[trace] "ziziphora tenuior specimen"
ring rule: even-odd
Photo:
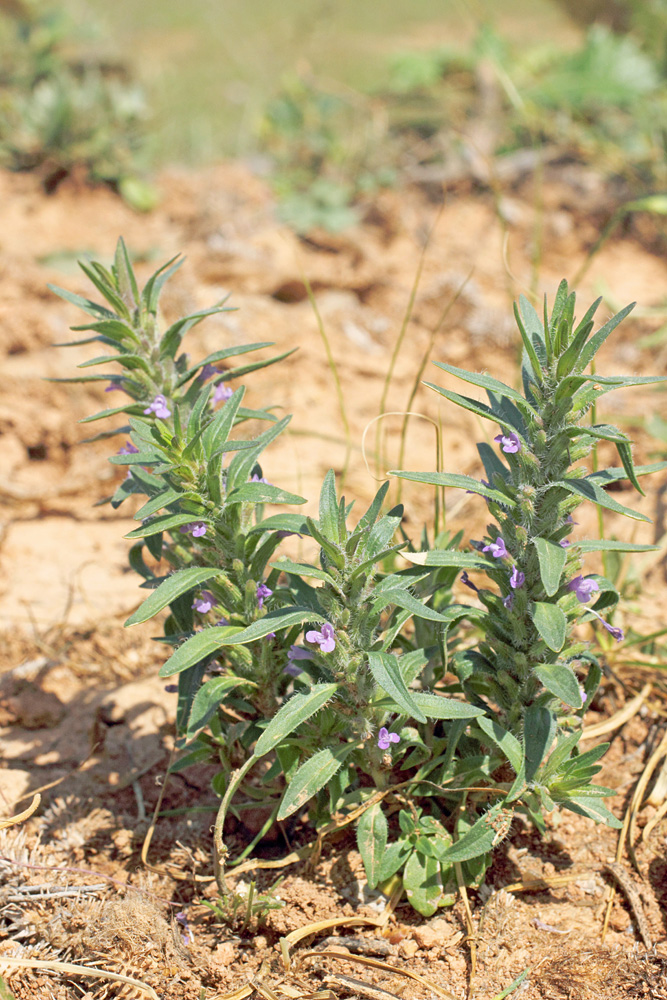
[[[651,377],[596,377],[585,371],[628,308],[593,334],[594,305],[576,325],[574,295],[561,283],[552,313],[541,320],[525,299],[517,316],[524,347],[523,394],[493,378],[440,364],[441,369],[487,391],[488,404],[433,385],[444,397],[499,425],[496,446],[478,444],[485,480],[449,473],[397,471],[395,475],[425,483],[462,488],[485,498],[491,519],[485,538],[461,550],[462,534],[421,535],[419,551],[401,529],[402,506],[384,511],[387,482],[355,525],[331,470],[323,479],[317,518],[291,513],[264,514],[264,506],[306,502],[267,481],[258,459],[289,422],[275,418],[269,403],[247,409],[244,386],[230,384],[287,355],[228,367],[232,357],[271,346],[265,343],[226,347],[193,364],[180,348],[185,334],[203,319],[229,307],[222,303],[161,328],[158,310],[160,291],[181,261],[169,261],[139,290],[127,250],[119,240],[113,266],[81,265],[108,305],[57,290],[93,318],[82,328],[113,352],[83,363],[82,368],[114,360],[123,372],[111,375],[83,375],[73,381],[104,379],[125,394],[123,403],[87,419],[122,416],[124,424],[100,436],[123,435],[123,443],[110,461],[128,468],[111,504],[142,495],[129,561],[151,593],[125,624],[138,624],[168,609],[162,640],[173,649],[160,675],[178,678],[176,771],[205,760],[217,763],[212,789],[222,798],[215,826],[214,862],[221,893],[226,894],[224,817],[264,807],[267,820],[243,853],[244,857],[275,821],[296,822],[305,815],[320,834],[354,822],[369,885],[389,887],[399,875],[411,904],[425,916],[454,901],[458,879],[479,886],[495,845],[506,836],[516,810],[544,828],[544,814],[558,805],[617,826],[603,799],[614,793],[591,783],[606,745],[579,752],[581,719],[600,682],[599,662],[579,636],[582,622],[596,621],[620,642],[624,633],[608,619],[619,597],[610,580],[585,571],[584,556],[592,551],[645,551],[654,546],[570,538],[576,510],[583,501],[646,520],[608,495],[604,485],[626,477],[639,490],[638,477],[666,464],[634,468],[629,438],[615,427],[584,421],[599,397],[614,388],[660,381]],[[598,440],[614,442],[622,466],[591,473],[581,464]],[[453,604],[452,587],[458,573],[479,599],[476,605]],[[283,541],[307,556],[276,556]],[[251,438],[246,431],[264,424],[269,428]]]

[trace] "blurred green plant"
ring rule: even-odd
[[[75,173],[88,181],[108,184],[136,209],[147,210],[155,205],[155,191],[142,179],[140,157],[147,114],[146,100],[139,86],[131,78],[127,66],[94,53],[72,21],[59,8],[4,3],[0,5],[0,165],[12,170],[37,172],[50,192],[66,177]]]
[[[260,124],[259,137],[261,145],[274,164],[273,182],[279,201],[281,218],[301,233],[317,227],[336,232],[356,223],[360,219],[359,202],[370,192],[395,183],[396,171],[387,165],[387,138],[382,114],[378,114],[369,98],[351,89],[323,83],[310,76],[299,76],[286,79],[280,92],[269,104]]]

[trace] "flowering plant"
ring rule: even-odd
[[[543,814],[558,806],[616,825],[602,800],[613,792],[590,783],[605,746],[580,753],[581,719],[600,681],[599,663],[577,635],[580,623],[597,620],[619,640],[623,633],[599,613],[614,608],[619,595],[604,576],[583,574],[583,555],[594,550],[639,551],[653,547],[605,541],[571,541],[572,514],[583,500],[642,519],[607,495],[604,484],[626,477],[639,489],[638,477],[664,465],[634,468],[628,437],[610,425],[581,423],[599,394],[657,378],[596,378],[583,372],[627,309],[591,337],[593,309],[574,327],[574,296],[561,284],[552,313],[542,321],[524,299],[518,319],[525,350],[522,394],[498,380],[441,364],[443,370],[488,391],[489,404],[434,386],[444,397],[499,425],[499,453],[486,443],[478,446],[487,481],[450,473],[397,471],[403,478],[466,489],[485,498],[492,518],[487,538],[461,551],[461,537],[442,533],[417,551],[406,535],[396,542],[403,507],[384,510],[387,482],[355,525],[349,525],[353,505],[338,495],[333,471],[324,476],[317,518],[285,512],[265,516],[264,504],[302,504],[303,499],[267,482],[258,463],[262,452],[286,427],[266,408],[244,408],[244,387],[227,384],[286,355],[226,368],[233,356],[271,346],[265,343],[218,350],[193,366],[180,350],[183,337],[201,319],[227,308],[224,302],[159,330],[158,301],[163,284],[181,262],[169,261],[139,290],[124,243],[120,240],[112,269],[81,265],[112,308],[57,290],[93,318],[83,329],[114,352],[84,363],[83,368],[112,360],[121,365],[122,375],[80,377],[73,380],[107,379],[128,396],[124,403],[86,420],[122,414],[128,421],[109,434],[124,434],[126,442],[110,460],[128,470],[110,503],[142,495],[129,561],[151,593],[125,624],[142,623],[168,608],[163,639],[172,649],[160,675],[178,678],[177,771],[204,759],[218,763],[212,787],[222,797],[214,832],[214,860],[220,890],[226,893],[224,825],[228,811],[265,805],[268,818],[255,840],[276,820],[296,821],[307,805],[309,822],[322,833],[353,822],[370,887],[387,885],[399,875],[412,905],[424,915],[452,902],[457,884],[479,885],[493,847],[506,835],[516,809],[544,827]],[[614,442],[623,466],[589,474],[579,463],[598,439]],[[312,561],[276,556],[284,539],[298,534]],[[460,571],[462,582],[476,593],[476,605],[453,603],[452,586]],[[270,425],[255,438],[235,435],[249,419]],[[470,580],[483,572],[490,587]]]

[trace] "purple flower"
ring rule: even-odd
[[[596,617],[606,630],[612,635],[615,640],[619,642],[624,639],[624,633],[622,629],[611,625],[598,613],[592,609],[588,609],[588,612]]]
[[[186,914],[183,910],[176,914],[175,919],[183,928],[185,933],[182,934],[183,941],[187,945],[194,943],[194,938],[188,922]]]
[[[568,589],[576,594],[577,599],[583,603],[587,603],[592,597],[593,593],[598,592],[600,588],[597,582],[591,578],[585,578],[580,575],[571,580],[568,585]]]
[[[514,594],[509,594],[502,599],[503,606],[507,609],[511,610],[513,605],[514,599]]]
[[[206,364],[201,370],[198,377],[199,381],[203,382],[207,380],[214,375],[219,374],[218,369],[214,366],[210,364]]]
[[[262,583],[257,586],[256,594],[258,605],[260,609],[262,608],[265,600],[272,596],[273,592],[269,587]]]
[[[575,521],[574,520],[571,514],[565,518],[565,523],[567,523],[573,525],[577,525],[580,523]]]
[[[178,691],[178,685],[176,684],[169,684],[164,687],[165,692],[170,693],[177,693]]]
[[[559,542],[559,544],[562,548],[566,548],[570,546],[571,542],[567,539],[564,539]]]
[[[118,455],[124,455],[135,454],[139,453],[139,449],[134,446],[130,441],[126,441],[124,446],[120,448],[117,452]]]
[[[207,526],[204,522],[199,521],[180,526],[179,532],[182,533],[190,533],[193,537],[197,538],[205,536],[207,532]]]
[[[378,738],[378,742],[377,744],[380,749],[385,750],[389,749],[391,743],[397,743],[401,740],[398,734],[389,732],[385,726],[379,729]]]
[[[508,555],[505,543],[501,536],[498,536],[495,542],[490,543],[482,548],[482,552],[490,552],[493,557],[498,559],[506,557]]]
[[[461,582],[470,589],[476,592],[480,590],[469,578],[467,572],[463,572],[460,578]]]
[[[283,539],[292,536],[296,536],[300,538],[304,537],[300,533],[287,530],[280,530],[276,532],[276,538]]]
[[[270,484],[268,480],[264,477],[260,477],[256,472],[250,478],[250,482],[259,483]]]
[[[333,627],[330,623],[326,622],[322,624],[321,631],[311,630],[307,632],[305,638],[309,642],[318,644],[322,653],[328,653],[334,650],[335,646],[335,633]]]
[[[494,440],[501,443],[501,450],[505,453],[511,454],[518,453],[522,448],[521,442],[518,436],[514,431],[508,434],[500,434],[493,438]]]
[[[510,587],[514,589],[519,589],[524,585],[525,581],[525,574],[517,569],[518,568],[513,564],[512,573],[510,579]]]
[[[214,388],[212,399],[213,404],[226,401],[233,395],[233,389],[223,383],[218,383]]]
[[[198,598],[196,598],[192,606],[196,611],[202,614],[208,613],[216,602],[214,595],[210,591],[203,590]]]
[[[301,667],[296,666],[296,661],[303,660],[312,660],[312,652],[293,644],[288,651],[288,662],[283,672],[297,677],[302,671]]]
[[[166,404],[166,398],[162,393],[155,396],[153,402],[142,412],[146,415],[153,413],[160,419],[165,419],[172,415]]]

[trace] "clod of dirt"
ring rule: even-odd
[[[66,708],[55,693],[42,690],[37,684],[29,681],[20,681],[17,685],[14,692],[0,703],[0,710],[7,720],[1,718],[2,724],[15,724],[29,730],[54,727],[62,720]]]

